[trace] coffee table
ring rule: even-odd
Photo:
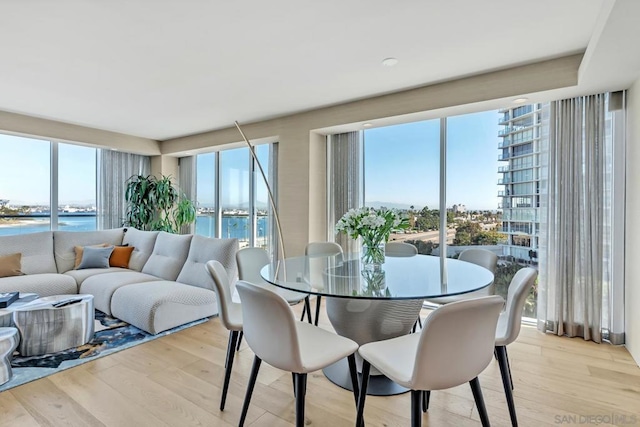
[[[13,318],[13,312],[28,303],[38,298],[39,295],[35,293],[19,293],[19,299],[13,302],[12,304],[5,308],[0,308],[0,327],[14,327]]]
[[[20,335],[19,353],[23,356],[31,356],[57,352],[82,345],[88,342],[93,338],[94,330],[94,308],[93,295],[76,294],[43,297],[21,305],[13,310],[13,322]],[[73,303],[57,307],[57,304],[66,301]]]

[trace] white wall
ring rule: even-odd
[[[638,79],[628,91],[627,118],[627,148],[626,211],[625,264],[625,312],[626,346],[636,362],[640,365],[640,245],[640,168],[640,161],[640,79]]]

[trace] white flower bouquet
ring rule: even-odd
[[[396,210],[383,208],[378,209],[365,207],[356,209],[351,209],[343,215],[336,225],[336,231],[345,233],[353,239],[362,238],[363,247],[363,252],[362,259],[364,264],[382,264],[384,261],[384,247],[381,247],[388,239],[392,232],[409,228],[409,221],[407,216],[402,214]]]

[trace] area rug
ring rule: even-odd
[[[0,392],[53,374],[114,353],[182,330],[206,322],[207,318],[198,320],[155,335],[142,331],[134,326],[95,310],[95,331],[93,339],[87,344],[56,353],[37,356],[23,357],[15,353],[12,360],[13,377],[10,381],[0,386]]]

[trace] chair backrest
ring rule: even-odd
[[[457,386],[468,382],[479,375],[490,363],[494,349],[495,332],[499,315],[505,301],[499,296],[488,296],[479,298],[450,303],[440,307],[430,314],[425,321],[418,346],[412,378],[412,388],[418,390],[438,390]]]
[[[409,257],[418,255],[418,250],[414,245],[402,242],[387,242],[385,246],[385,256],[394,257]]]
[[[214,289],[217,295],[217,302],[222,324],[228,329],[232,329],[229,314],[229,307],[233,304],[232,301],[231,285],[225,268],[221,263],[215,260],[211,260],[206,263],[206,267],[214,282]]]
[[[499,327],[496,334],[496,345],[507,345],[516,340],[520,331],[522,318],[522,313],[526,299],[535,282],[538,273],[535,269],[527,267],[518,270],[512,279],[509,285],[505,310],[500,317]]]
[[[340,245],[336,243],[326,241],[328,242],[311,242],[306,245],[305,250],[305,255],[310,256],[325,256],[341,254],[343,253],[342,249]]]
[[[494,253],[488,250],[480,248],[468,248],[461,252],[458,258],[459,260],[469,262],[485,268],[495,274],[497,266],[498,256]],[[468,296],[475,297],[486,296],[495,294],[495,284],[491,283],[489,286],[473,293]]]
[[[279,369],[292,372],[303,372],[303,368],[301,358],[295,318],[286,300],[271,290],[240,280],[236,285],[241,301],[244,326],[243,330],[245,339],[255,355],[267,363]]]
[[[483,267],[495,274],[496,269],[497,265],[498,257],[495,253],[485,249],[479,248],[470,248],[462,251],[460,254],[458,259],[464,261],[472,263]]]
[[[247,281],[256,284],[265,283],[260,274],[261,269],[270,262],[269,255],[265,249],[254,247],[248,247],[239,250],[236,254],[236,260],[238,268],[239,280]]]

